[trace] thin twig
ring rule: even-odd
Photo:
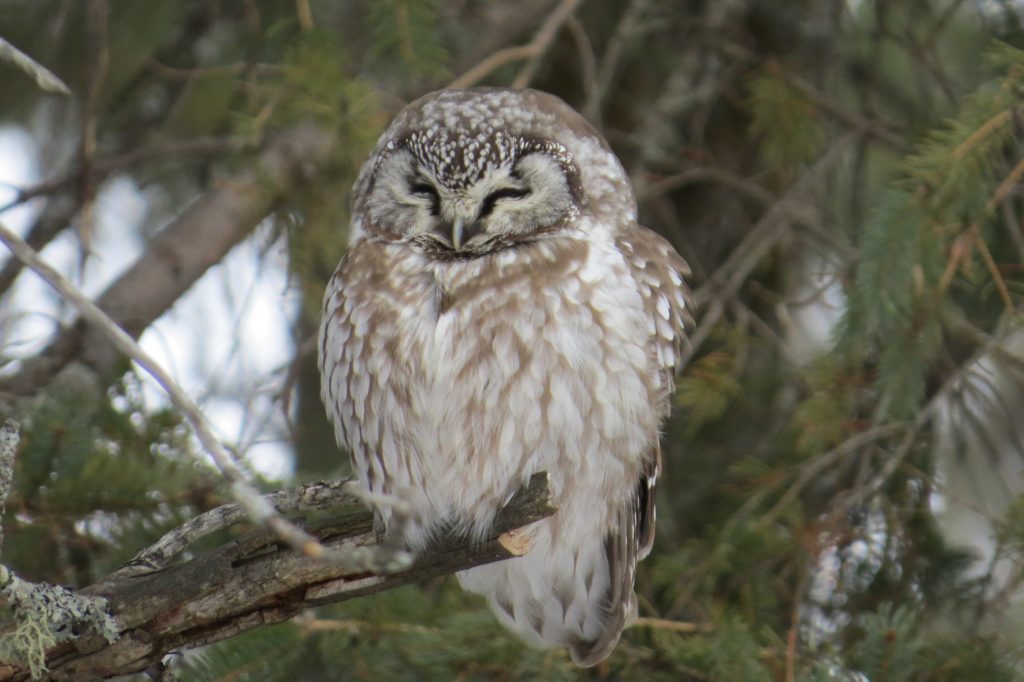
[[[699,308],[705,308],[700,325],[690,338],[691,353],[695,354],[721,319],[729,303],[737,294],[749,275],[761,260],[781,239],[790,223],[789,216],[791,205],[802,197],[814,182],[820,180],[826,170],[840,158],[848,142],[857,134],[851,133],[840,139],[820,158],[807,171],[762,217],[709,280],[695,292],[694,297]]]
[[[144,573],[164,568],[175,557],[202,538],[246,519],[245,511],[237,504],[232,503],[219,506],[193,518],[167,533],[156,542],[138,553],[126,566],[127,572],[133,573],[140,567]],[[338,507],[344,504],[363,504],[363,498],[353,494],[347,480],[304,484],[265,495],[264,499],[280,514],[293,514],[300,511],[305,513]]]
[[[72,92],[60,79],[47,69],[2,38],[0,38],[0,59],[7,61],[31,77],[41,89],[47,92],[68,96]]]
[[[1010,365],[1010,369],[1024,375],[1024,357],[1017,354],[1006,347],[1003,340],[990,335],[962,317],[950,317],[947,321],[950,327],[962,333],[979,346],[984,346],[986,350],[992,352],[994,356]]]
[[[108,23],[110,10],[108,0],[91,0],[88,6],[87,15],[88,39],[96,46],[90,70],[79,150],[81,168],[79,194],[81,205],[77,227],[81,267],[90,251],[94,222],[93,211],[96,187],[93,181],[91,169],[96,155],[100,102],[109,67]]]
[[[1012,314],[1014,307],[1008,288],[988,247],[981,236],[982,221],[984,217],[993,216],[999,208],[1006,200],[1024,175],[1024,159],[1022,157],[989,198],[982,212],[952,244],[950,257],[936,288],[936,300],[940,299],[948,289],[961,266],[976,247],[992,278],[1006,310]],[[999,122],[1005,113],[1008,121],[1009,112],[1005,111],[991,119],[951,154],[952,158],[959,159],[1006,121]],[[980,135],[983,129],[985,135]]]
[[[879,141],[890,145],[897,150],[904,150],[908,147],[904,136],[890,123],[875,117],[865,116],[850,110],[829,98],[808,81],[785,69],[780,68],[775,72],[822,110],[854,131],[863,133]],[[726,40],[709,41],[709,47],[717,50],[730,57],[752,63],[757,62],[762,58],[750,49],[735,42]]]
[[[580,61],[582,83],[585,99],[591,98],[597,87],[597,63],[592,44],[581,22],[573,15],[566,20],[566,27],[576,46]]]
[[[702,632],[707,632],[713,630],[713,625],[709,624],[696,623],[666,619],[649,617],[639,617],[634,620],[630,627],[637,627],[670,631],[682,634],[690,634]]]
[[[493,71],[506,64],[528,58],[533,52],[532,45],[528,45],[506,48],[493,53],[457,78],[448,84],[449,88],[458,89],[471,87],[477,84]]]
[[[83,318],[103,334],[121,353],[130,358],[154,379],[190,424],[197,437],[229,484],[232,496],[253,522],[266,527],[289,546],[311,557],[325,559],[345,565],[355,561],[360,562],[381,560],[376,567],[382,570],[395,570],[406,567],[411,563],[412,558],[408,553],[388,550],[387,555],[375,558],[361,555],[357,558],[329,551],[316,539],[281,516],[248,481],[231,453],[214,434],[211,426],[197,405],[157,362],[105,313],[46,262],[17,235],[0,222],[0,240],[66,300],[72,304]]]
[[[736,189],[760,204],[768,206],[775,202],[776,196],[771,192],[751,180],[736,175],[722,168],[710,166],[698,166],[685,169],[678,173],[661,178],[642,188],[637,197],[638,202],[648,201],[662,194],[670,192],[692,184],[707,182],[712,182]]]
[[[1022,228],[1015,209],[1011,202],[1007,202],[1002,205],[1001,210],[1004,224],[1013,242],[1018,254],[1019,260],[1024,261],[1024,231]]]
[[[865,484],[852,491],[838,502],[830,513],[831,518],[839,518],[851,509],[869,499],[879,491],[902,465],[912,451],[920,433],[933,419],[941,405],[973,369],[977,362],[988,355],[1001,345],[1001,340],[993,339],[977,351],[947,379],[926,404],[906,430],[903,438],[893,453],[889,455],[883,467]]]
[[[861,131],[874,138],[891,146],[896,150],[903,151],[908,147],[904,136],[894,130],[884,122],[876,119],[870,119],[850,110],[828,98],[812,84],[803,78],[790,71],[779,68],[777,73],[815,105],[840,122],[854,130]]]
[[[308,610],[290,620],[303,632],[307,633],[344,631],[351,634],[389,632],[421,634],[437,634],[440,630],[432,627],[415,624],[395,622],[373,622],[364,620],[344,619],[324,619],[316,618],[313,610]]]
[[[199,78],[221,78],[233,76],[239,76],[250,72],[271,74],[282,73],[285,69],[281,65],[264,63],[248,62],[241,62],[217,66],[207,66],[188,68],[177,68],[166,65],[152,58],[147,64],[155,76],[171,80],[179,80],[186,81]]]
[[[638,31],[641,18],[647,10],[650,0],[632,0],[626,8],[617,24],[614,32],[608,42],[597,71],[596,85],[583,108],[584,115],[595,125],[600,126],[601,106],[611,86],[627,43]]]
[[[240,137],[202,137],[150,148],[139,149],[123,154],[93,161],[88,169],[82,166],[73,171],[24,188],[18,191],[13,199],[0,207],[2,213],[39,196],[55,193],[81,181],[85,173],[92,174],[94,183],[117,170],[142,162],[153,160],[177,161],[182,154],[206,154],[245,151],[255,149],[258,145],[258,141]]]
[[[799,576],[794,591],[794,598],[790,616],[791,620],[787,635],[787,639],[785,663],[785,682],[796,682],[796,658],[799,639],[799,630],[802,606],[805,598],[810,571],[805,562],[801,562],[799,568]]]
[[[979,238],[975,243],[986,267],[992,277],[1005,309],[1010,314],[1014,314],[1014,305],[1007,286],[989,249],[984,240]]]
[[[451,82],[447,87],[456,89],[467,88],[477,84],[494,71],[506,64],[526,59],[536,61],[543,57],[558,31],[582,0],[562,0],[552,13],[543,22],[533,40],[526,45],[506,48],[493,53]],[[513,87],[525,87],[534,70],[527,71],[529,62],[516,79],[517,84],[525,73],[527,82]]]
[[[780,514],[789,506],[808,484],[821,472],[832,467],[849,455],[868,445],[897,434],[907,426],[902,423],[892,423],[872,428],[854,435],[833,449],[809,459],[800,466],[797,478],[772,508],[758,520],[763,526],[770,526]]]
[[[296,13],[298,18],[299,24],[303,31],[311,31],[315,26],[310,5],[309,0],[295,0],[296,4]]]
[[[6,501],[12,489],[14,472],[14,461],[20,439],[19,423],[11,419],[5,419],[0,428],[0,521],[2,521],[6,508]],[[0,522],[0,549],[2,549],[3,541],[3,524]]]
[[[544,56],[561,28],[572,15],[580,4],[582,0],[563,0],[554,12],[545,20],[531,44],[534,48],[533,53],[528,59],[513,82],[512,87],[519,89],[527,87],[535,74],[541,60]]]

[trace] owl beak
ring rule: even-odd
[[[451,242],[453,250],[457,251],[461,251],[466,242],[483,231],[483,226],[480,221],[472,219],[468,221],[462,217],[455,217],[451,225]]]
[[[456,251],[460,251],[464,241],[464,228],[465,222],[462,217],[456,217],[452,224],[452,231],[451,236],[453,249]]]

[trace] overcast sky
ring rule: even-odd
[[[224,440],[245,456],[258,471],[272,478],[287,477],[292,471],[291,448],[287,442],[279,395],[293,350],[289,331],[300,304],[299,292],[286,281],[286,254],[281,242],[265,247],[267,229],[258,229],[255,237],[243,242],[193,286],[172,309],[147,330],[140,340],[142,347],[156,358],[201,406]],[[113,176],[102,184],[96,200],[92,253],[80,271],[78,241],[73,231],[66,231],[42,252],[47,261],[91,296],[96,296],[133,262],[143,248],[139,227],[147,217],[147,195],[124,176]],[[0,311],[0,341],[5,359],[30,356],[44,346],[59,321],[68,321],[74,316],[47,285],[27,271],[20,276],[13,292]],[[0,128],[0,204],[14,198],[16,189],[47,179],[37,164],[37,151],[31,136],[17,128]],[[40,205],[31,203],[0,214],[2,222],[23,236]],[[147,378],[145,396],[148,405],[167,403],[162,390]]]

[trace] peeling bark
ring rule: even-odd
[[[52,648],[47,654],[48,680],[93,680],[140,672],[159,662],[170,651],[201,646],[232,637],[257,626],[285,621],[307,608],[343,601],[520,555],[528,546],[503,541],[503,535],[553,514],[546,474],[535,474],[498,515],[490,538],[477,544],[453,537],[440,541],[430,552],[419,557],[411,569],[393,574],[349,573],[341,566],[308,558],[279,545],[271,534],[262,531],[244,535],[213,550],[155,571],[134,561],[95,584],[80,590],[82,594],[105,597],[121,628],[119,640],[109,645],[100,637],[91,633]],[[370,511],[358,510],[302,525],[328,548],[341,551],[380,546]],[[313,499],[311,506],[295,505],[288,510],[298,513],[322,510],[322,495],[310,495],[306,485],[294,495],[275,493],[278,499]],[[28,670],[0,663],[0,682],[28,680]],[[338,484],[323,484],[332,489],[339,490]],[[145,549],[139,557],[155,554]]]

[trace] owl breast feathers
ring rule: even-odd
[[[322,395],[340,445],[348,449],[359,480],[368,490],[409,500],[415,519],[403,527],[408,546],[422,550],[439,531],[484,537],[501,507],[535,472],[548,471],[558,513],[527,528],[533,549],[525,556],[459,573],[462,586],[486,596],[501,621],[532,643],[568,647],[576,664],[592,666],[609,655],[636,609],[633,587],[636,562],[649,552],[653,540],[655,483],[660,469],[659,424],[668,415],[674,374],[684,358],[685,330],[692,324],[685,263],[664,239],[636,224],[635,203],[625,171],[598,132],[556,97],[528,90],[475,89],[432,93],[406,107],[385,133],[356,180],[349,249],[326,289],[319,340]]]

